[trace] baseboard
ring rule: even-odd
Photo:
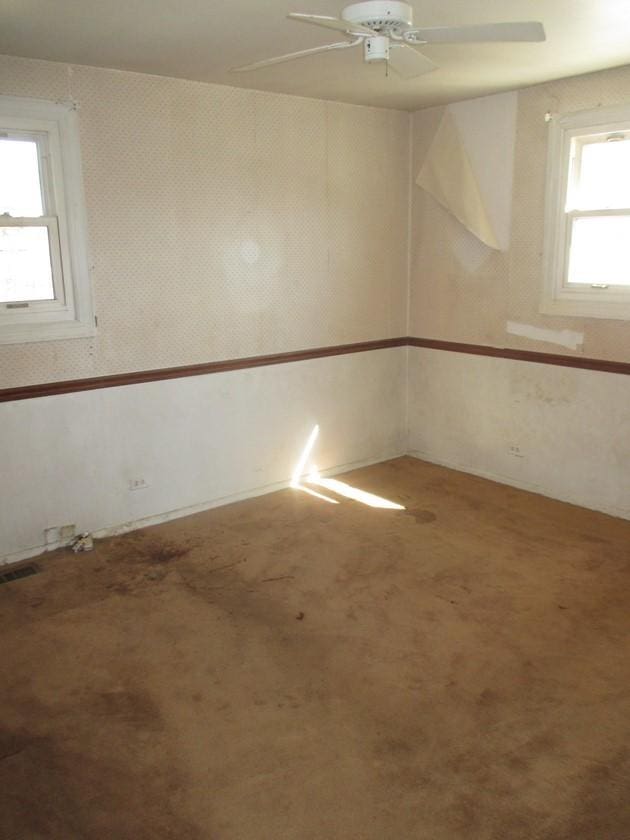
[[[416,450],[410,450],[406,453],[412,457],[460,472],[480,477],[501,484],[513,487],[590,510],[592,510],[619,518],[630,520],[630,509],[611,506],[599,506],[595,504],[586,504],[583,499],[574,496],[557,493],[539,485],[515,479],[510,476],[499,474],[436,458],[432,454]]]
[[[110,526],[91,532],[92,537],[98,539],[115,536],[181,518],[225,505],[289,488],[291,484],[291,478],[285,480],[251,488],[244,491],[208,500],[197,504]],[[18,562],[64,547],[68,547],[70,543],[55,542],[53,543],[36,545],[0,557],[0,566]],[[329,477],[403,456],[405,451],[398,451],[381,457],[342,464],[320,471],[321,475]]]
[[[510,486],[550,498],[624,519],[630,520],[630,509],[585,504],[583,500],[571,495],[560,495],[544,487],[515,479],[511,476],[503,475],[446,460],[436,458],[429,453],[418,450],[394,452],[381,457],[340,464],[322,471],[321,474],[328,477],[407,455],[427,462]],[[181,518],[225,505],[278,491],[290,487],[290,477],[285,480],[251,488],[241,492],[211,499],[197,504],[110,526],[92,532],[92,536],[97,539],[115,536]],[[69,545],[61,543],[35,545],[0,557],[0,565],[19,562],[57,549]]]

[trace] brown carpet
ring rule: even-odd
[[[406,458],[348,473],[346,482],[406,505],[406,511],[380,510],[344,499],[337,506],[292,489],[98,543],[92,554],[55,553],[42,559],[42,574],[0,586],[3,658],[0,697],[0,837],[12,840],[161,840],[456,840],[622,840],[630,837],[630,523]]]

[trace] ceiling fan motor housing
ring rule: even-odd
[[[354,3],[344,8],[341,13],[341,18],[346,21],[366,26],[376,32],[386,34],[391,31],[413,25],[413,9],[409,4],[394,0],[366,0],[366,2]]]

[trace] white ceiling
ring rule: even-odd
[[[104,0],[0,0],[0,54],[21,56],[122,69],[342,101],[412,110],[427,106],[520,87],[552,79],[630,63],[630,0],[426,0],[413,2],[415,24],[426,26],[540,19],[547,31],[546,44],[438,45],[423,47],[423,52],[441,66],[437,71],[413,80],[403,80],[391,74],[386,78],[384,65],[365,65],[359,48],[314,56],[243,74],[230,73],[228,68],[271,56],[340,40],[333,31],[285,19],[289,10],[337,16],[344,2],[335,0]]]

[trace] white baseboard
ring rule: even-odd
[[[515,479],[510,476],[499,474],[436,458],[432,454],[416,450],[410,450],[407,454],[412,457],[464,473],[473,475],[499,483],[537,494],[542,496],[606,514],[616,517],[630,520],[630,509],[617,507],[599,506],[595,503],[585,503],[584,499],[565,494],[560,494],[542,486]]]
[[[109,526],[91,532],[91,536],[97,539],[119,535],[143,528],[163,523],[221,506],[289,488],[292,481],[288,478],[285,480],[252,488],[233,494],[208,500],[195,505],[185,507],[139,519]],[[59,541],[34,546],[0,557],[0,566],[23,561],[71,544]],[[343,464],[320,471],[322,476],[329,477],[403,456],[405,452],[397,452],[382,457]],[[82,533],[80,527],[76,533]]]
[[[436,458],[429,453],[418,450],[411,450],[406,453],[398,452],[377,458],[342,464],[321,471],[322,475],[328,477],[407,455],[424,461],[551,498],[604,513],[616,517],[630,520],[630,509],[600,506],[594,503],[587,505],[584,500],[570,495],[559,495],[550,489],[519,480],[512,477]],[[285,480],[252,488],[233,494],[204,501],[198,504],[161,513],[140,519],[112,525],[92,532],[93,537],[99,539],[123,534],[143,528],[163,523],[221,506],[278,491],[290,487],[290,477]],[[70,543],[54,543],[37,545],[0,557],[0,565],[20,562],[65,546]]]

